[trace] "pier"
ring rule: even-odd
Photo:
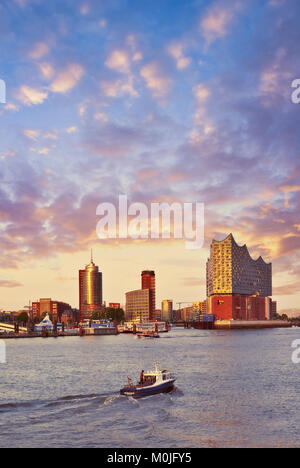
[[[113,335],[117,335],[118,331],[116,327],[91,328],[71,329],[67,329],[63,331],[58,332],[54,330],[49,330],[45,329],[41,332],[36,332],[28,331],[28,329],[23,327],[19,327],[17,332],[15,332],[15,326],[10,324],[6,324],[0,323],[0,330],[5,332],[0,334],[0,339],[9,339],[40,338],[54,338],[76,336],[96,336]]]

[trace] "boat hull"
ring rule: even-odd
[[[119,391],[121,395],[129,396],[135,398],[140,398],[157,394],[170,392],[174,387],[174,385],[175,379],[167,382],[165,382],[159,385],[150,386],[138,388],[130,387],[125,387]]]
[[[137,333],[137,337],[140,338],[159,338],[159,335],[157,334],[153,334],[141,333]]]

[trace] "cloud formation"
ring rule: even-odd
[[[14,288],[21,287],[24,285],[20,283],[15,281],[4,280],[0,280],[0,288]]]
[[[206,41],[208,45],[216,40],[225,36],[228,34],[230,25],[234,17],[235,6],[233,2],[223,2],[217,1],[217,2],[208,7],[207,11],[201,19],[200,24],[200,30]]]
[[[7,104],[0,108],[1,130],[0,174],[0,239],[2,276],[12,278],[29,265],[33,272],[53,261],[61,262],[62,255],[72,254],[72,272],[81,261],[80,254],[94,243],[102,249],[111,248],[118,256],[123,254],[122,243],[97,244],[95,209],[101,201],[116,202],[118,193],[127,193],[130,200],[148,204],[152,201],[205,202],[205,246],[198,256],[180,258],[181,244],[165,243],[172,251],[171,258],[182,266],[180,291],[189,298],[189,284],[196,291],[205,274],[198,258],[207,256],[211,237],[221,238],[233,231],[238,242],[248,244],[252,254],[273,262],[275,292],[280,300],[281,308],[290,308],[293,301],[300,300],[297,285],[300,273],[299,106],[291,103],[291,80],[298,77],[299,45],[298,2],[289,0],[289,8],[282,8],[283,2],[273,0],[263,3],[258,0],[193,2],[187,10],[181,2],[163,1],[159,9],[123,8],[120,2],[104,2],[100,9],[96,1],[80,2],[75,9],[72,2],[19,1],[13,4],[14,16],[7,8],[0,29],[3,59],[3,77],[7,81],[9,93]],[[144,243],[135,242],[132,257],[139,259]],[[71,278],[70,271],[65,271],[56,277]],[[197,266],[195,272],[190,271],[190,263]],[[23,44],[22,50],[15,47],[16,42]],[[159,258],[156,268],[164,268]],[[9,29],[12,23],[14,35]]]
[[[142,67],[141,72],[140,72],[145,81],[146,85],[151,91],[154,97],[159,98],[164,98],[168,93],[172,84],[172,80],[164,73],[160,65],[156,62],[152,62]]]
[[[22,85],[16,94],[16,98],[25,105],[28,106],[38,105],[43,103],[48,97],[48,93],[45,91],[38,89],[36,89],[26,85]]]

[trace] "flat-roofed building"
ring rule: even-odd
[[[272,318],[276,318],[277,314],[277,301],[272,301],[271,308]]]
[[[68,312],[72,312],[72,308],[69,304],[59,301],[53,300],[50,298],[41,298],[40,300],[32,303],[32,309],[31,316],[32,314],[32,319],[36,319],[40,320],[47,314],[51,315],[53,321],[60,321],[63,313]]]
[[[207,310],[207,302],[206,300],[204,301],[197,301],[193,303],[193,307],[196,313],[199,314],[205,314]]]
[[[153,320],[155,315],[156,305],[156,279],[155,272],[152,270],[143,270],[141,274],[141,288],[144,289],[149,289],[150,293],[150,319]]]
[[[168,322],[172,321],[173,315],[173,300],[163,300],[162,303],[161,315],[161,319],[164,321],[168,321]]]
[[[184,322],[190,322],[194,320],[196,316],[197,315],[195,309],[192,307],[194,306],[190,306],[182,309],[182,317]]]
[[[126,319],[129,321],[147,321],[152,320],[151,307],[151,297],[149,289],[142,289],[138,290],[131,291],[126,293]]]

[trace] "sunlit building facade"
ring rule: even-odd
[[[148,321],[152,319],[150,307],[150,289],[142,289],[138,290],[132,291],[126,293],[126,320],[138,322],[143,321]]]
[[[103,304],[102,289],[102,274],[91,258],[91,262],[88,264],[84,270],[79,270],[79,298],[80,320],[88,319],[92,319],[93,312],[97,311],[101,309]]]
[[[50,298],[41,298],[40,300],[32,303],[31,317],[34,321],[36,319],[41,320],[48,313],[51,317],[53,321],[60,322],[63,314],[69,312],[67,313],[72,313],[72,309],[70,305],[66,303],[59,301],[54,301]]]
[[[193,306],[187,306],[189,307],[184,307],[182,310],[182,318],[184,322],[189,322],[194,321],[196,316],[196,312]]]
[[[161,315],[161,319],[164,321],[172,321],[173,315],[173,301],[171,300],[163,300],[162,303]]]
[[[252,259],[246,246],[240,246],[235,242],[232,233],[222,241],[213,240],[211,245],[210,256],[207,262],[207,297],[220,294],[238,294],[247,295],[258,294],[264,297],[272,296],[272,263],[267,263],[260,257],[256,260]]]
[[[194,311],[198,314],[205,314],[207,310],[207,302],[206,300],[204,301],[199,301],[193,302],[193,307]]]
[[[236,243],[232,234],[231,234],[221,241],[213,240],[211,245],[210,256],[207,262],[207,269],[206,273],[207,283],[207,312],[215,315],[216,319],[227,320],[269,320],[272,316],[272,302],[269,296],[272,296],[272,263],[267,263],[260,257],[256,260],[252,259],[246,246],[240,246]]]
[[[156,281],[155,272],[151,270],[146,270],[141,272],[141,283],[142,289],[149,289],[150,293],[149,299],[150,301],[150,319],[153,320],[155,315],[156,305]]]

